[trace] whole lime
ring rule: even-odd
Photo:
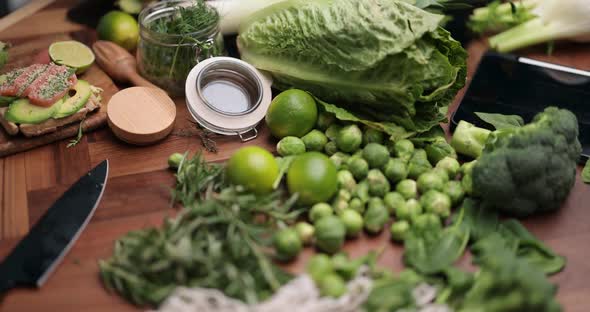
[[[277,255],[280,259],[284,261],[288,261],[294,258],[299,254],[303,247],[302,242],[296,230],[291,228],[286,228],[277,233],[274,237],[273,242]]]
[[[287,173],[287,183],[290,194],[299,193],[299,203],[306,205],[312,205],[316,203],[328,201],[337,191],[338,184],[337,179],[337,171],[335,166],[327,156],[318,152],[308,152],[297,156],[293,161]]]
[[[318,116],[318,112],[316,103],[313,97],[305,91],[295,89],[291,89],[281,93],[274,98],[266,114],[266,123],[272,135],[279,139],[288,136],[302,137],[315,127]]]
[[[134,50],[136,48],[139,38],[139,27],[137,22],[133,16],[121,11],[111,11],[102,17],[98,23],[97,30],[99,39],[114,42],[126,49],[130,51]]]
[[[250,146],[241,148],[232,155],[227,164],[226,173],[230,183],[236,185],[240,185],[253,192],[259,194],[270,193],[273,189],[273,184],[279,174],[279,170],[277,162],[271,153],[262,148],[254,146]]]

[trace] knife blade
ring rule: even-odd
[[[17,245],[0,265],[0,294],[5,291],[18,286],[34,286],[39,287],[43,285],[73,245],[93,215],[99,203],[104,191],[108,175],[109,163],[105,160],[81,178],[74,184],[55,202]]]

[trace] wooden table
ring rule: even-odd
[[[73,248],[42,289],[20,289],[11,291],[0,304],[0,312],[17,311],[136,311],[137,309],[119,297],[104,290],[98,276],[97,260],[111,256],[113,241],[130,230],[159,225],[165,217],[176,213],[169,205],[169,189],[174,183],[173,173],[167,169],[167,157],[174,152],[202,150],[198,137],[177,135],[193,129],[183,99],[176,99],[178,115],[175,133],[160,144],[148,147],[133,147],[118,141],[107,128],[84,135],[80,145],[66,150],[67,140],[0,159],[0,260],[9,251],[62,192],[68,188],[75,180],[104,159],[110,160],[110,174],[105,193],[94,217]],[[558,298],[567,311],[590,311],[590,252],[588,246],[590,239],[590,188],[581,182],[578,174],[578,180],[563,209],[552,215],[531,218],[525,221],[526,226],[558,252],[569,259],[566,269],[552,278],[560,287]],[[6,40],[16,44],[25,44],[36,36],[75,32],[77,36],[92,38],[92,31],[65,20],[66,7],[70,1],[58,1],[0,33],[0,40]],[[347,243],[346,250],[354,256],[363,254],[370,250],[385,248],[379,263],[396,271],[402,270],[401,258],[402,248],[389,242],[387,232],[377,237],[364,237]],[[590,46],[558,46],[557,54],[549,60],[590,70]],[[210,161],[225,161],[234,150],[244,145],[234,138],[218,137],[219,154],[205,153]],[[258,139],[246,144],[273,149],[275,143],[263,127]],[[485,47],[479,43],[471,44],[469,66],[471,73]],[[312,251],[308,249],[293,263],[286,267],[293,272],[300,271]],[[469,261],[467,256],[459,261],[466,267]]]

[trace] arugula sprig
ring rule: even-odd
[[[83,136],[83,124],[85,120],[82,120],[79,125],[79,127],[76,138],[71,140],[70,141],[67,145],[66,148],[70,148],[76,146],[81,140]]]

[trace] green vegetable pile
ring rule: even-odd
[[[581,149],[578,139],[578,123],[574,114],[567,110],[550,107],[537,115],[531,123],[521,127],[517,126],[499,129],[493,132],[473,126],[465,121],[461,121],[455,132],[451,143],[459,153],[479,157],[472,170],[473,190],[484,204],[509,214],[522,217],[535,213],[554,211],[559,208],[568,195],[575,182],[576,168]]]
[[[206,287],[219,289],[229,296],[251,303],[258,302],[268,297],[291,277],[275,265],[266,251],[278,222],[294,220],[298,212],[289,212],[295,199],[285,201],[279,192],[259,196],[246,192],[240,187],[229,187],[224,184],[222,172],[219,165],[207,165],[199,155],[191,159],[185,157],[179,160],[176,156],[171,159],[171,163],[179,166],[177,172],[177,186],[173,193],[176,199],[183,203],[185,207],[176,217],[165,221],[162,228],[151,228],[130,232],[116,242],[113,257],[99,262],[102,279],[106,287],[116,291],[137,305],[159,305],[178,285]],[[264,222],[258,219],[266,215]]]
[[[414,133],[427,131],[446,119],[447,108],[456,94],[465,84],[467,54],[458,42],[452,39],[449,33],[439,26],[444,17],[424,11],[417,7],[398,0],[369,0],[365,1],[345,0],[288,0],[268,7],[254,14],[241,25],[238,42],[242,59],[260,69],[271,73],[274,80],[273,85],[279,89],[299,88],[309,92],[320,99],[319,103],[341,120],[360,121],[396,137],[408,137]],[[350,148],[340,148],[350,154]]]

